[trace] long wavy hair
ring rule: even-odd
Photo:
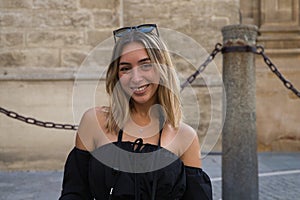
[[[120,58],[121,57],[124,46],[132,42],[137,42],[143,45],[148,54],[150,60],[158,66],[157,68],[160,75],[160,80],[157,92],[158,103],[163,109],[162,113],[165,121],[171,124],[175,128],[177,128],[182,118],[182,109],[180,97],[180,93],[179,80],[174,67],[171,61],[170,55],[165,45],[157,35],[153,33],[144,33],[137,31],[132,31],[118,39],[113,50],[111,61],[106,74],[106,90],[109,96],[109,107],[110,107],[108,115],[107,128],[109,132],[116,132],[123,127],[129,118],[133,108],[133,102],[123,90],[120,84],[118,75]]]

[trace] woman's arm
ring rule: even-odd
[[[192,140],[190,144],[182,155],[181,158],[185,166],[186,180],[186,190],[182,199],[183,200],[212,200],[212,187],[211,182],[209,177],[201,168],[201,157],[200,146],[197,134],[192,128],[187,126],[184,130],[184,134],[191,136]]]
[[[91,156],[89,152],[87,151],[81,150],[75,147],[69,154],[65,165],[61,196],[60,196],[59,200],[89,200],[93,199],[90,191],[88,177],[88,173],[90,156]]]
[[[200,146],[199,142],[198,137],[195,131],[190,129],[185,130],[190,132],[189,133],[185,132],[185,134],[191,135],[193,137],[190,137],[192,140],[189,146],[184,149],[186,149],[181,156],[181,160],[182,160],[185,166],[195,167],[200,168],[201,166],[201,161]]]
[[[75,146],[68,156],[65,164],[63,182],[61,195],[60,200],[89,200],[94,198],[91,192],[88,178],[89,172],[89,161],[91,156],[90,152],[96,147],[96,138],[97,130],[99,130],[99,119],[101,118],[99,109],[95,108],[96,109],[91,109],[86,112],[85,113],[82,118],[76,135]]]
[[[96,107],[98,108],[93,108],[86,111],[81,119],[76,136],[75,145],[78,149],[92,151],[97,147],[98,140],[100,139],[104,132],[106,120],[106,114],[103,107],[100,108]]]

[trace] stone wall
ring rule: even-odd
[[[251,1],[245,0],[241,0],[241,9],[244,23],[254,24],[260,28],[260,34],[257,43],[265,47],[265,52],[285,78],[287,78],[299,91],[300,85],[300,70],[299,66],[300,54],[300,4],[299,0],[289,0],[285,1],[277,0],[263,0],[259,1],[255,0]],[[261,57],[257,56],[257,64],[256,62],[257,72],[257,126],[259,150],[274,151],[300,151],[300,128],[298,125],[300,114],[299,98],[290,91],[287,90],[279,79],[269,69]]]
[[[234,0],[211,1],[207,0],[198,1],[194,0],[175,1],[141,0],[98,0],[13,0],[9,1],[0,0],[0,80],[1,106],[28,116],[37,118],[41,120],[62,123],[78,123],[80,114],[90,105],[86,91],[91,90],[98,84],[96,95],[100,101],[96,105],[106,104],[106,98],[103,94],[104,90],[103,78],[98,82],[97,72],[93,71],[82,72],[84,76],[80,82],[76,79],[82,63],[87,61],[94,47],[107,39],[112,39],[112,30],[124,26],[129,26],[144,23],[156,23],[159,27],[176,31],[183,33],[202,49],[192,49],[193,56],[199,54],[204,58],[214,47],[215,43],[221,41],[221,26],[238,23],[238,1]],[[74,141],[74,131],[55,130],[42,128],[22,123],[0,115],[1,132],[0,139],[1,158],[0,169],[61,169],[68,151],[72,148]],[[210,93],[214,93],[218,100],[214,109],[215,127],[219,123],[221,114],[221,97],[220,82],[208,90],[203,79],[199,78],[195,83],[193,91],[186,89],[185,93],[193,92],[195,97],[201,102],[201,110],[197,113],[193,112],[193,107],[188,98],[183,99],[186,103],[185,110],[186,121],[195,126],[202,141],[204,151],[209,151],[217,144],[217,149],[221,150],[219,141],[220,131],[213,134],[213,140],[209,139],[203,140],[209,127],[212,114]],[[193,66],[175,53],[174,57],[175,63],[179,65],[178,69],[182,79],[186,78],[199,66]],[[99,69],[103,69],[109,60],[109,53],[99,53],[94,56]],[[74,97],[75,91],[79,86],[81,98],[79,104]],[[206,70],[212,84],[216,76],[212,70]],[[221,56],[216,59],[217,66],[220,70]],[[205,60],[196,58],[195,65],[199,64]],[[199,119],[200,114],[201,124],[194,119]]]
[[[184,34],[198,45],[200,49],[190,49],[191,55],[200,57],[189,63],[183,58],[174,54],[174,60],[182,80],[188,77],[213,49],[216,43],[222,41],[221,28],[226,25],[239,23],[239,10],[240,2],[235,0],[82,0],[0,0],[0,105],[10,110],[46,121],[54,121],[60,123],[78,123],[78,117],[88,105],[101,105],[106,104],[103,77],[98,75],[109,61],[109,49],[106,45],[112,41],[112,30],[120,27],[146,23],[156,23],[161,28],[174,30]],[[59,130],[47,129],[25,124],[0,115],[0,169],[62,169],[67,153],[73,146],[75,132]],[[209,66],[204,75],[195,81],[193,90],[188,89],[184,91],[185,110],[186,120],[196,127],[201,140],[203,152],[212,150],[221,151],[220,134],[218,128],[222,114],[221,102],[222,90],[219,75],[212,65],[221,70],[222,56],[218,55],[213,64]],[[269,117],[265,115],[265,105],[273,108],[275,104],[269,104],[271,98],[273,103],[284,101],[289,98],[293,105],[286,105],[286,109],[294,113],[289,116],[289,122],[285,122],[285,117],[281,117],[282,126],[279,133],[300,132],[293,120],[299,117],[296,104],[297,100],[278,83],[267,70],[258,70],[258,88],[257,92],[258,110],[258,134],[262,145],[260,150],[284,150],[288,149],[281,143],[272,144],[274,134],[278,129],[269,128],[273,122],[273,115],[281,115],[285,111],[273,109]],[[192,91],[199,102],[201,122],[199,126],[192,120],[200,117],[194,112],[191,100],[187,98]],[[73,97],[77,87],[82,87],[79,94],[81,98],[79,102]],[[294,67],[291,72],[292,80],[297,81],[298,70]],[[82,68],[82,63],[93,65],[89,71]],[[274,81],[280,90],[269,90]],[[91,102],[87,99],[91,93],[96,93]],[[79,81],[77,76],[79,70],[83,70]],[[97,49],[93,49],[99,44],[105,45]],[[299,149],[298,142],[292,150]],[[91,62],[86,57],[93,57]],[[92,54],[92,50],[99,53]],[[74,105],[81,108],[74,109]],[[168,35],[164,37],[169,40]]]

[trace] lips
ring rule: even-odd
[[[143,94],[144,93],[146,89],[150,84],[146,84],[148,85],[144,85],[139,87],[131,87],[131,89],[132,89],[134,94]]]

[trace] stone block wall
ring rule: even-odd
[[[299,91],[300,85],[300,71],[299,67],[300,53],[300,39],[299,35],[300,25],[300,4],[299,0],[290,0],[286,1],[276,0],[266,0],[256,1],[240,0],[240,4],[243,22],[253,24],[259,27],[260,34],[256,44],[261,45],[265,48],[265,52],[285,78],[288,79]],[[300,127],[297,125],[300,114],[299,98],[290,91],[286,89],[282,83],[273,72],[272,73],[261,57],[257,56],[256,68],[257,104],[257,126],[259,150],[272,151],[300,151]]]
[[[199,45],[202,49],[194,49],[193,55],[197,55],[199,50],[203,58],[213,49],[215,44],[222,40],[220,29],[225,25],[237,23],[239,2],[235,0],[220,0],[216,1],[206,0],[168,0],[164,1],[152,0],[47,0],[0,0],[0,92],[1,96],[0,103],[3,107],[40,120],[62,123],[78,123],[78,119],[74,115],[74,88],[82,86],[82,102],[90,102],[85,97],[87,90],[92,90],[99,78],[95,71],[87,71],[84,75],[83,81],[92,82],[79,86],[80,82],[76,82],[76,74],[83,63],[97,45],[108,38],[112,39],[112,30],[124,26],[130,26],[145,23],[156,23],[159,27],[176,31],[182,33]],[[74,131],[65,131],[41,128],[19,122],[0,114],[0,124],[1,128],[0,141],[1,158],[0,169],[61,169],[67,154],[74,144]],[[194,123],[199,135],[203,139],[210,123],[211,113],[210,106],[211,102],[210,93],[207,89],[203,80],[199,78],[195,83],[193,92],[201,104],[200,116],[201,120],[199,128],[195,119],[200,117],[191,111],[193,107],[186,105],[186,121]],[[182,79],[186,78],[194,71],[197,66],[193,66],[175,53],[174,58],[175,64],[180,63],[178,69]],[[95,92],[97,105],[105,104],[104,84],[102,76]],[[107,53],[99,53],[94,55],[101,70],[109,59]],[[218,141],[220,133],[215,133],[217,138],[211,143],[203,143],[205,150],[210,150]],[[221,99],[220,82],[210,89]],[[216,108],[217,118],[221,117],[221,101]],[[214,62],[220,70],[221,56]],[[214,74],[208,70],[209,78],[214,79]],[[196,64],[205,60],[196,58]],[[220,145],[216,147],[220,151]]]
[[[191,54],[186,56],[197,56],[191,63],[174,53],[173,58],[182,80],[188,77],[213,49],[216,43],[222,41],[221,28],[227,25],[240,23],[239,15],[240,1],[234,0],[91,0],[0,0],[0,106],[45,121],[54,121],[60,123],[78,123],[74,113],[74,90],[80,82],[76,82],[76,75],[82,64],[98,44],[112,39],[112,31],[122,26],[130,26],[145,23],[156,23],[159,27],[176,31],[183,34],[199,45],[199,49],[190,49]],[[8,118],[0,114],[0,169],[62,169],[67,153],[73,146],[75,132],[47,129],[25,124]],[[215,107],[211,108],[213,93],[220,101],[222,94],[221,85],[219,77],[210,65],[206,71],[205,78],[200,76],[193,84],[193,91],[199,102],[200,112],[200,126],[196,126],[204,151],[221,151],[220,140],[221,136],[217,129],[222,113],[221,101],[217,102]],[[269,136],[266,143],[264,139],[266,130],[273,130],[264,125],[266,118],[260,102],[269,103],[265,100],[274,96],[265,97],[266,86],[262,83],[258,85],[258,133],[262,145],[260,150],[285,150],[285,146],[280,144],[270,147]],[[99,79],[97,69],[93,68],[85,73],[81,78],[87,82],[82,94],[82,101],[87,101],[85,91],[94,89],[96,105],[102,105],[106,103],[104,92],[104,81],[102,76],[95,90],[95,84]],[[102,71],[109,60],[109,54],[104,47],[95,54],[91,65],[96,64]],[[193,106],[189,99],[185,98],[186,120],[195,126],[194,119],[199,118],[198,113],[193,112]],[[216,58],[213,64],[221,71],[222,57],[220,53]],[[258,71],[258,81],[267,78],[272,86],[271,78],[263,72]],[[216,130],[211,137],[206,137],[210,124],[212,129]],[[286,133],[291,129],[288,124],[281,130]],[[186,98],[191,91],[186,89]],[[294,131],[299,131],[293,123]],[[298,149],[297,144],[293,150]]]
[[[0,25],[1,29],[0,46],[1,47],[0,62],[0,67],[50,67],[54,68],[61,67],[74,67],[79,66],[90,49],[98,42],[110,35],[112,29],[119,26],[119,2],[115,0],[89,1],[77,0],[66,0],[62,1],[56,0],[14,0],[10,1],[0,0]]]

